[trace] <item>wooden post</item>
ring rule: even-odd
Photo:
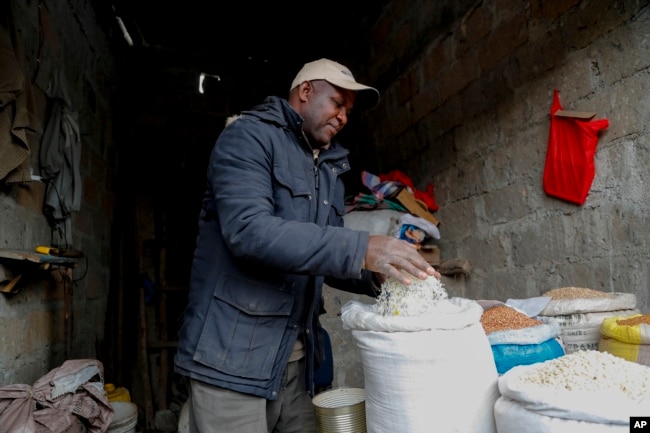
[[[145,404],[145,422],[146,428],[153,428],[154,424],[154,409],[152,399],[152,390],[149,369],[147,326],[145,293],[145,287],[140,287],[139,306],[139,357],[140,370],[142,374],[142,378]]]

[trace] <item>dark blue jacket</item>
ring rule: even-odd
[[[372,294],[371,272],[361,271],[370,233],[343,228],[344,188],[341,175],[349,170],[348,151],[335,141],[314,161],[312,151],[302,134],[302,119],[283,98],[269,97],[262,104],[247,112],[226,127],[217,140],[209,161],[206,190],[203,198],[196,248],[192,268],[188,304],[180,331],[175,367],[179,373],[211,384],[273,400],[277,397],[282,375],[297,337],[301,335],[305,342],[307,359],[307,387],[313,394],[312,377],[319,360],[318,317],[322,310],[322,283],[350,292]]]

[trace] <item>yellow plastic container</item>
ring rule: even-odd
[[[110,402],[129,402],[131,401],[129,392],[126,388],[122,387],[115,387],[115,385],[111,383],[106,383],[104,387],[107,397]]]

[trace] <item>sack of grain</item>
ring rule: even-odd
[[[557,337],[559,333],[559,326],[554,323],[546,324],[540,320],[529,317],[523,313],[509,306],[503,304],[490,307],[484,310],[480,320],[489,341],[492,345],[503,344],[537,344]]]
[[[502,396],[495,402],[495,416],[498,433],[520,433],[524,432],[529,433],[628,433],[628,427],[614,424],[602,424],[547,416],[536,412],[531,412],[521,403]]]
[[[350,329],[361,354],[366,394],[366,421],[368,433],[429,433],[433,431],[465,433],[495,433],[493,408],[498,395],[496,380],[498,376],[488,341],[480,322],[482,307],[474,301],[460,298],[438,299],[433,308],[424,308],[416,302],[409,302],[393,292],[393,297],[385,296],[381,305],[370,305],[351,300],[342,307],[343,328]],[[417,310],[418,315],[410,315]],[[428,292],[422,296],[430,296]]]
[[[630,293],[610,292],[604,292],[588,288],[576,287],[561,287],[546,292],[542,296],[551,298],[550,302],[546,306],[539,315],[542,316],[556,316],[580,313],[607,312],[636,308],[637,299],[635,294]]]
[[[606,312],[586,313],[580,313],[557,316],[538,316],[538,318],[546,323],[554,323],[558,325],[560,329],[560,336],[566,353],[572,353],[581,350],[599,350],[600,334],[600,328],[604,319],[614,316],[640,312],[636,309],[630,310],[622,310]]]
[[[545,323],[556,323],[560,329],[560,335],[566,354],[582,350],[598,350],[600,339],[600,327],[604,319],[614,316],[638,313],[636,295],[630,293],[604,292],[588,288],[574,287],[563,287],[550,290],[542,295],[552,298],[537,318]]]
[[[529,317],[521,311],[504,304],[497,304],[488,307],[484,306],[484,311],[481,318],[481,323],[490,343],[498,374],[503,374],[515,366],[520,365],[528,365],[559,357],[565,354],[561,341],[557,338],[559,334],[559,327],[554,323],[546,324],[536,319]]]
[[[650,344],[650,314],[631,314],[633,315],[617,316],[611,317],[603,320],[600,331],[603,336],[610,338],[616,339],[623,342],[637,344]]]
[[[635,314],[627,316],[617,316],[604,319],[600,329],[601,338],[599,344],[599,350],[620,357],[629,361],[638,363],[643,365],[650,366],[650,314]]]
[[[650,369],[609,354],[596,351],[580,351],[548,361],[533,365],[515,367],[498,378],[498,385],[501,395],[495,404],[495,420],[498,433],[561,433],[628,432],[630,417],[650,413]]]

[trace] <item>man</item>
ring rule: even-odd
[[[175,361],[176,371],[190,379],[190,423],[192,431],[204,433],[315,432],[312,403],[314,371],[321,356],[318,316],[322,311],[322,283],[347,291],[375,295],[381,281],[388,276],[410,284],[403,271],[418,278],[441,277],[408,242],[389,236],[375,236],[343,227],[344,191],[341,175],[349,170],[348,151],[333,138],[345,126],[356,99],[371,105],[378,103],[379,94],[376,89],[357,83],[347,67],[327,59],[321,59],[304,65],[292,83],[288,99],[269,97],[262,104],[230,121],[217,140],[209,161],[206,190],[202,204],[187,307]]]

